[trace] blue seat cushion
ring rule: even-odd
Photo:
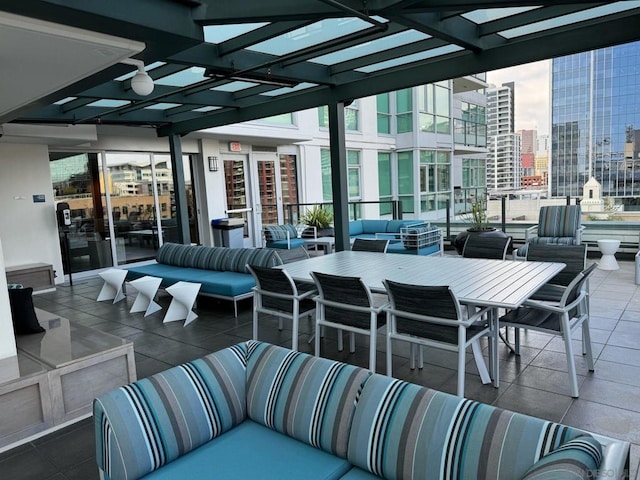
[[[347,461],[249,420],[246,421],[220,436],[144,477],[150,480],[174,480],[179,479],[202,480],[215,478],[229,480],[239,480],[258,479],[262,480],[297,479],[312,480],[339,479],[352,467]]]
[[[251,274],[245,273],[226,271],[228,272],[214,272],[213,277],[202,284],[201,292],[226,296],[234,296],[249,293],[256,284]]]
[[[285,240],[279,240],[271,241],[266,243],[266,247],[269,248],[288,249],[290,244],[291,249],[304,246],[304,239],[298,238],[291,238],[289,241]]]
[[[163,277],[174,272],[179,272],[183,270],[183,267],[169,265],[157,263],[145,265],[128,268],[127,280],[133,280],[149,275],[147,276]]]

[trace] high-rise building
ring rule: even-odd
[[[533,175],[535,166],[535,157],[537,138],[537,130],[520,130],[517,132],[521,138],[521,162],[523,175]]]
[[[521,169],[520,136],[514,131],[515,109],[515,86],[513,82],[509,82],[497,87],[493,86],[487,90],[487,144],[489,151],[487,157],[487,188],[491,191],[518,189],[521,185]]]
[[[550,192],[552,196],[581,196],[584,185],[592,176],[601,183],[603,196],[618,197],[621,203],[629,205],[636,203],[633,197],[640,195],[640,79],[637,72],[640,67],[640,41],[554,59],[552,63],[552,138],[550,172]]]

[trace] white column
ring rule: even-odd
[[[3,253],[1,240],[0,243],[0,359],[3,359],[15,356],[17,353],[13,325],[8,295],[5,268],[5,263]]]

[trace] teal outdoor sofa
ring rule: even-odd
[[[420,220],[385,220],[379,219],[373,220],[361,219],[349,222],[349,234],[351,239],[359,238],[368,239],[388,239],[389,243],[386,253],[425,255],[443,254],[443,238],[441,230],[437,227]]]
[[[133,280],[147,275],[162,278],[161,286],[165,288],[179,281],[193,282],[201,284],[200,294],[233,301],[235,314],[237,317],[237,301],[253,296],[254,279],[246,268],[247,264],[269,267],[273,267],[282,263],[275,250],[263,249],[214,247],[187,245],[172,243],[165,243],[158,249],[155,263],[127,268],[127,280]]]
[[[537,479],[622,478],[627,473],[630,444],[537,418],[523,415],[370,372],[362,368],[250,340],[165,371],[104,394],[94,401],[94,416],[97,464],[102,478],[109,480],[160,479],[264,479],[343,479],[347,480],[400,479]]]

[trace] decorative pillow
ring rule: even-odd
[[[599,467],[602,460],[602,448],[599,442],[589,435],[583,435],[565,443],[555,450],[541,458],[527,471],[522,480],[566,480],[591,479],[596,477],[595,471]]]
[[[36,333],[40,333],[46,331],[40,325],[36,316],[32,298],[33,288],[30,287],[26,288],[14,288],[8,290],[15,334],[19,335]]]

